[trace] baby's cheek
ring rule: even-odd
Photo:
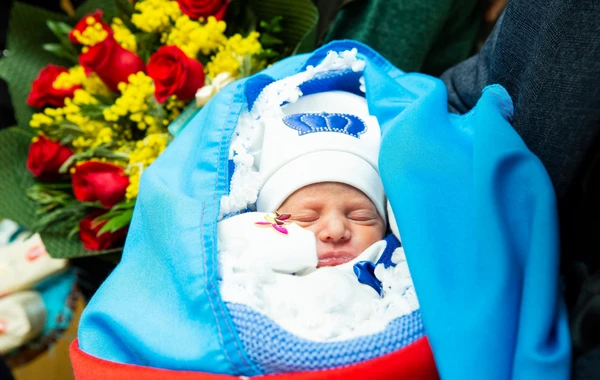
[[[380,240],[384,239],[384,229],[379,226],[365,226],[361,228],[361,231],[359,231],[361,243],[367,247]]]

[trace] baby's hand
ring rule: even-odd
[[[218,223],[218,248],[221,255],[234,255],[240,260],[249,260],[273,271],[290,274],[316,267],[318,262],[315,237],[313,233],[300,227],[294,223],[285,224],[285,234],[267,221],[272,219],[268,213],[250,212],[231,217]]]

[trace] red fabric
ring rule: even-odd
[[[309,372],[256,376],[251,379],[278,380],[340,380],[344,379],[395,380],[439,380],[433,356],[427,338],[423,337],[414,343],[402,349],[388,355],[346,367],[328,370]],[[175,378],[179,380],[239,380],[239,376],[219,375],[196,372],[167,370],[107,361],[87,354],[79,349],[77,339],[71,344],[70,355],[76,380],[102,380],[106,379],[117,380],[161,380]]]

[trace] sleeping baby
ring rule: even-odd
[[[385,236],[388,229],[385,193],[377,170],[380,130],[376,119],[369,115],[365,98],[348,92],[331,91],[302,96],[295,102],[282,107],[283,115],[262,118],[262,143],[254,151],[254,161],[263,184],[256,203],[257,212],[248,212],[226,218],[218,224],[222,299],[232,305],[243,305],[261,314],[295,336],[312,341],[324,342],[341,341],[382,332],[391,321],[416,311],[419,307],[402,248],[394,235]]]

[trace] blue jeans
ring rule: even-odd
[[[459,113],[465,113],[474,106],[486,84],[499,83],[507,89],[514,101],[515,111],[513,126],[528,146],[543,162],[552,180],[557,195],[561,228],[562,268],[566,298],[570,311],[574,353],[573,378],[600,378],[600,337],[596,326],[600,325],[600,216],[600,0],[511,0],[502,16],[479,54],[446,71],[442,77],[448,88],[449,110]]]

